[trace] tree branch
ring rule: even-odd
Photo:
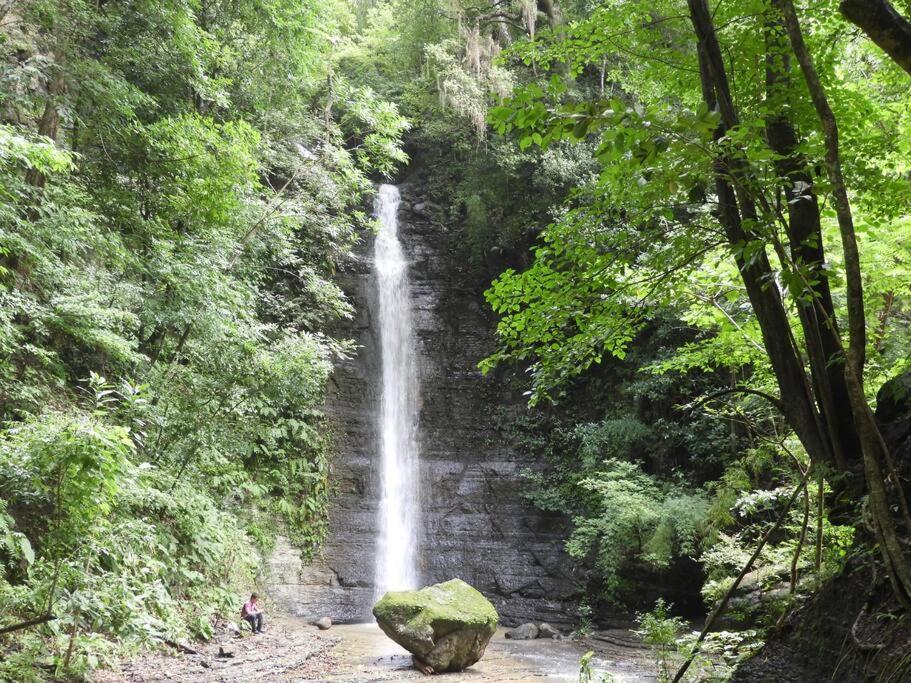
[[[894,61],[911,75],[911,23],[903,16],[886,0],[841,0],[840,9],[845,18],[855,24]]]
[[[780,413],[785,414],[783,402],[778,398],[765,392],[745,387],[735,387],[733,388],[725,389],[714,392],[700,399],[693,407],[697,407],[722,396],[739,393],[752,395],[760,397],[772,404]]]
[[[49,613],[39,617],[35,618],[9,626],[0,628],[0,635],[43,624],[56,619],[55,615]]]

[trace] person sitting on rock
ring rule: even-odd
[[[264,618],[263,613],[258,604],[258,593],[251,593],[250,599],[243,605],[241,612],[241,618],[249,623],[253,634],[262,633],[263,629],[263,622]]]

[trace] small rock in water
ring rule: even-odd
[[[317,620],[314,624],[321,630],[326,630],[330,629],[332,625],[332,620],[328,617],[324,617]]]
[[[530,640],[538,638],[539,627],[532,623],[525,623],[506,632],[505,637],[515,640]]]
[[[554,639],[558,638],[561,634],[559,630],[547,623],[545,622],[538,625],[538,638],[543,638]]]

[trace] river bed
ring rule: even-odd
[[[193,647],[195,654],[170,651],[148,653],[122,663],[118,670],[100,672],[94,679],[98,683],[151,683],[161,681],[179,681],[183,683],[226,683],[256,681],[323,681],[327,683],[368,683],[382,681],[437,680],[455,683],[463,681],[532,682],[570,682],[579,680],[579,659],[587,650],[594,650],[593,669],[599,674],[610,674],[607,680],[618,683],[655,681],[651,656],[627,631],[620,629],[582,640],[547,640],[513,641],[505,638],[505,629],[499,629],[492,639],[482,660],[464,672],[427,677],[412,668],[410,654],[389,639],[373,624],[337,625],[328,631],[320,631],[298,619],[278,617],[269,624],[267,632],[261,635],[237,637],[224,633],[209,643]],[[219,657],[220,648],[231,656]]]
[[[594,670],[602,674],[608,672],[616,683],[654,680],[648,651],[634,646],[630,639],[631,648],[602,641],[548,640],[542,639],[518,641],[505,639],[505,629],[498,629],[481,661],[464,672],[444,675],[443,681],[548,681],[578,681],[580,657],[588,650],[594,648],[598,653],[592,662]],[[390,640],[373,624],[338,626],[334,631],[342,637],[332,654],[339,659],[338,675],[325,680],[357,683],[393,680],[420,680],[426,677],[412,668],[410,654]]]

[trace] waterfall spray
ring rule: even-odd
[[[416,557],[417,534],[419,511],[419,458],[417,445],[418,381],[407,264],[398,237],[398,209],[400,198],[398,189],[391,185],[381,185],[375,203],[375,212],[380,224],[374,250],[375,272],[378,285],[381,361],[381,398],[379,416],[379,434],[381,493],[379,509],[379,532],[375,587],[377,598],[387,591],[417,588],[419,580]]]

